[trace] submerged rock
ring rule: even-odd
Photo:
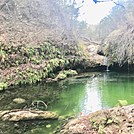
[[[12,100],[14,101],[12,102],[18,103],[16,104],[21,104],[26,102],[26,100],[22,98],[16,98]]]
[[[64,116],[59,116],[58,120],[65,120],[67,118]]]
[[[49,124],[45,126],[47,127],[45,128],[50,128],[52,126]]]

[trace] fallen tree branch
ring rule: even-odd
[[[46,110],[48,106],[47,105],[44,101],[38,100],[37,101],[33,101],[31,105],[36,107],[38,109],[40,105],[43,105],[45,108]]]

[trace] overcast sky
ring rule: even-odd
[[[84,20],[89,24],[95,24],[99,23],[101,19],[102,19],[109,14],[112,8],[115,4],[112,2],[101,2],[96,4],[92,1],[94,0],[85,0],[84,5],[83,3],[83,7],[81,7],[80,12],[79,20]],[[80,4],[82,0],[76,0],[78,5],[82,5]]]

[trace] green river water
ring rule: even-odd
[[[35,85],[31,86],[21,87],[3,92],[0,93],[0,109],[3,110],[7,109],[26,108],[32,108],[32,102],[38,100],[44,101],[48,106],[48,110],[55,111],[61,116],[74,116],[79,117],[81,112],[83,116],[87,114],[98,110],[105,109],[112,107],[117,105],[118,100],[127,100],[129,104],[134,104],[134,74],[117,73],[107,72],[102,73],[89,73],[89,76],[95,76],[92,74],[98,74],[94,77],[79,78],[70,78],[66,80],[58,82],[43,84]],[[60,125],[61,121],[55,121],[28,121],[22,122],[24,121],[14,123],[12,122],[0,122],[0,134],[52,134],[55,128]],[[13,98],[24,98],[26,101],[26,103],[20,105],[13,102]],[[42,106],[38,107],[43,110],[46,109]],[[49,128],[45,127],[49,124],[52,126]]]

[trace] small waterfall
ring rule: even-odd
[[[107,72],[110,71],[108,65],[106,69]]]
[[[107,66],[106,67],[106,71],[108,72],[109,70],[110,72],[108,62],[108,57],[105,56],[104,59],[103,65]]]
[[[127,68],[128,74],[130,71],[130,66],[131,62],[132,61],[128,60],[127,64]]]

